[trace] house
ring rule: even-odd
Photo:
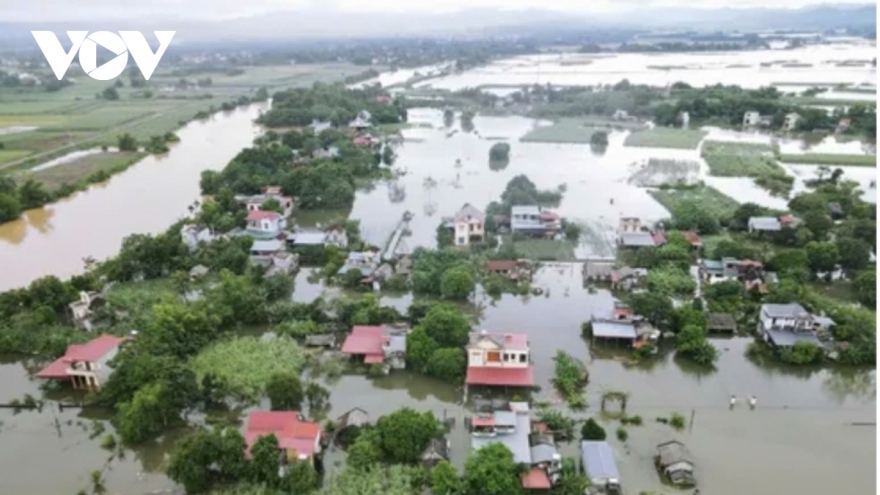
[[[620,484],[620,475],[612,448],[606,441],[581,441],[581,463],[584,474],[589,478],[591,485],[598,488],[601,492],[612,495],[621,493]]]
[[[848,131],[850,127],[852,122],[851,119],[847,118],[844,118],[840,119],[838,124],[836,128],[836,132],[838,133],[842,133]]]
[[[390,368],[401,369],[405,368],[406,341],[410,328],[403,326],[383,325],[379,326],[354,326],[344,342],[341,351],[345,355],[356,356],[366,364],[387,363]]]
[[[486,264],[486,269],[489,273],[505,275],[513,281],[517,281],[522,279],[529,280],[531,276],[531,269],[527,261],[501,260],[489,260]]]
[[[640,231],[642,232],[629,232],[621,234],[618,239],[619,245],[624,248],[637,249],[645,247],[655,247],[657,244],[654,235],[648,232]]]
[[[91,317],[93,313],[93,310],[105,303],[104,297],[101,293],[93,291],[81,291],[79,295],[79,300],[71,303],[68,305],[75,324],[81,328],[88,330],[92,329]]]
[[[112,373],[113,369],[109,367],[108,362],[115,357],[120,347],[126,339],[110,335],[102,335],[84,344],[76,344],[70,345],[64,355],[35,374],[38,378],[65,381],[70,381],[75,389],[98,389],[107,381]]]
[[[528,339],[525,334],[501,333],[490,333],[483,330],[471,334],[469,343],[467,347],[468,357],[468,364],[466,380],[467,385],[521,387],[534,387],[534,368],[531,363]]]
[[[316,229],[301,229],[287,235],[287,244],[292,248],[310,246],[328,246],[332,245],[341,248],[346,248],[348,245],[348,238],[346,230],[342,226],[334,225],[324,230]]]
[[[743,127],[753,127],[759,125],[761,118],[760,113],[756,111],[746,111],[744,115],[743,122]]]
[[[678,119],[682,126],[682,128],[688,128],[690,119],[689,112],[684,111],[679,114],[679,119]]]
[[[270,259],[269,258],[273,255],[283,250],[284,248],[284,244],[281,240],[275,239],[271,239],[267,240],[254,240],[251,246],[249,254],[251,258],[251,260],[257,262]]]
[[[336,335],[331,334],[316,334],[314,335],[309,335],[305,337],[304,344],[307,347],[336,348],[337,343]]]
[[[597,259],[588,259],[583,265],[582,270],[582,274],[584,282],[610,282],[613,274],[616,259],[612,258],[599,258]]]
[[[630,233],[635,232],[641,232],[642,228],[641,221],[639,218],[631,217],[621,217],[619,223],[618,234]]]
[[[344,274],[353,269],[360,271],[365,278],[374,272],[378,266],[379,258],[376,252],[370,251],[365,251],[363,252],[351,252],[349,253],[345,263],[338,273]]]
[[[562,468],[562,458],[553,440],[553,434],[548,435],[530,435],[530,443],[531,471],[540,470],[548,480],[551,486],[556,484],[559,480]],[[524,488],[531,489],[548,489],[541,486],[540,488],[535,485],[534,481],[540,477],[535,478],[535,473],[530,472],[526,475],[531,478],[531,487],[526,484],[525,479],[523,483]],[[541,485],[545,485],[542,481]]]
[[[511,209],[511,230],[515,233],[517,232],[535,236],[542,236],[553,235],[561,229],[561,219],[557,214],[544,210],[538,206],[513,206]]]
[[[694,471],[694,467],[691,455],[683,444],[675,439],[658,445],[655,457],[655,464],[663,476],[669,480],[673,485],[682,486],[692,486],[695,484]]]
[[[647,277],[648,271],[647,269],[641,268],[622,267],[622,268],[613,270],[611,274],[611,288],[614,290],[623,290],[630,291],[637,285],[641,283],[644,278]]]
[[[321,453],[321,427],[319,423],[303,421],[298,411],[255,411],[249,414],[247,428],[244,435],[248,453],[258,438],[272,434],[276,436],[279,448],[284,455],[282,464],[299,461],[305,461],[314,462],[314,457]]]
[[[349,127],[354,129],[358,131],[362,131],[366,129],[371,127],[372,116],[367,110],[363,110],[357,114],[356,118],[349,123]]]
[[[263,210],[263,205],[269,201],[276,201],[282,210],[281,214],[284,218],[289,217],[292,212],[294,205],[293,199],[282,194],[280,186],[266,186],[261,189],[261,194],[249,196],[241,196],[236,198],[240,203],[244,204],[248,212]]]
[[[196,265],[190,270],[189,274],[191,279],[195,280],[203,278],[209,273],[209,268],[203,265]]]
[[[698,268],[700,277],[703,283],[712,284],[724,281],[734,280],[738,280],[744,283],[758,281],[762,283],[766,275],[763,264],[757,261],[751,260],[740,260],[730,257],[726,257],[719,260],[701,260]]]
[[[723,313],[708,313],[706,316],[707,329],[709,332],[726,333],[735,333],[737,328],[736,320],[731,314]]]
[[[364,147],[372,146],[374,144],[378,142],[372,135],[368,134],[362,134],[357,136],[352,139],[352,143],[357,146]]]
[[[528,402],[509,402],[506,408],[493,410],[489,413],[479,413],[471,419],[471,448],[477,450],[493,443],[500,443],[506,446],[513,454],[514,462],[531,465],[531,453],[529,439],[531,431],[531,421]]]
[[[531,467],[529,470],[521,474],[521,482],[523,489],[530,491],[550,491],[553,487],[553,483],[550,479],[546,471],[538,467]]]
[[[467,202],[454,216],[451,224],[453,231],[454,244],[457,246],[467,246],[474,242],[484,242],[485,238],[485,214]]]
[[[365,410],[356,407],[348,411],[336,419],[336,431],[337,433],[347,428],[361,428],[369,424],[369,415]]]
[[[702,240],[696,232],[690,231],[682,231],[682,233],[685,238],[694,250],[697,251],[702,248]]]
[[[591,321],[592,328],[591,341],[599,339],[605,342],[612,343],[625,343],[629,345],[633,345],[639,337],[634,322],[628,320],[615,320],[593,319]]]
[[[748,221],[748,230],[750,233],[755,232],[777,232],[781,230],[782,226],[778,218],[772,217],[751,217]]]
[[[208,243],[214,238],[210,230],[206,227],[190,224],[184,226],[181,230],[181,236],[183,241],[187,246],[190,251],[194,250],[203,242]]]
[[[333,128],[333,123],[325,121],[320,121],[314,118],[312,122],[309,126],[313,131],[316,135],[321,133],[322,131]]]
[[[809,342],[819,345],[820,341],[817,335],[813,316],[800,305],[795,303],[787,304],[762,304],[760,312],[760,330],[766,342],[777,348],[788,348],[799,342]]]
[[[421,465],[428,468],[432,468],[442,461],[449,461],[450,442],[444,437],[438,437],[431,440],[426,448],[421,454],[419,458],[419,461]]]
[[[311,154],[314,159],[332,159],[336,158],[340,156],[340,152],[337,146],[333,146],[326,147],[317,149]]]
[[[246,226],[247,234],[253,237],[268,238],[278,237],[287,225],[286,219],[277,212],[271,211],[254,210],[249,212],[246,218]]]
[[[792,112],[787,114],[786,114],[784,119],[783,126],[783,130],[787,132],[791,132],[795,130],[797,123],[800,118],[799,114]]]
[[[299,257],[297,254],[286,252],[283,241],[276,239],[270,239],[268,240],[255,240],[251,246],[250,255],[250,259],[254,264],[262,266],[266,268],[266,275],[269,276],[279,273],[284,274],[290,274],[298,267]]]
[[[381,103],[389,103],[393,100],[392,99],[390,95],[379,95],[374,98],[374,102]]]
[[[828,205],[829,209],[829,213],[832,219],[838,219],[842,218],[845,214],[844,210],[839,202],[830,202]]]

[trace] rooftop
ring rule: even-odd
[[[327,235],[322,231],[314,231],[310,230],[306,231],[301,230],[288,235],[287,239],[294,244],[299,245],[322,245],[325,243]]]
[[[454,221],[457,222],[466,222],[471,220],[475,220],[481,222],[485,221],[485,214],[481,211],[475,207],[468,203],[467,203],[455,214]]]
[[[244,437],[249,449],[259,437],[275,433],[280,448],[288,450],[295,450],[299,455],[308,456],[313,454],[320,435],[320,423],[300,421],[298,411],[254,411],[249,416],[247,428]]]
[[[635,326],[630,322],[606,321],[594,321],[592,324],[592,333],[594,337],[605,338],[615,338],[635,340],[638,336]]]
[[[385,359],[382,345],[384,340],[383,326],[354,326],[351,333],[347,337],[342,347],[341,352],[345,354],[371,356],[380,358],[377,362],[381,362]]]
[[[249,221],[257,221],[265,219],[274,220],[280,217],[279,213],[273,211],[253,210],[248,213],[246,220]]]
[[[250,250],[260,252],[275,252],[283,249],[283,242],[280,240],[273,239],[271,240],[254,240]]]
[[[515,269],[517,265],[516,261],[510,260],[491,260],[486,262],[486,267],[487,271],[509,271]]]
[[[126,339],[110,335],[102,335],[84,344],[76,344],[70,345],[64,355],[37,373],[36,377],[45,378],[66,378],[68,375],[66,371],[70,363],[78,361],[94,362],[99,360],[117,348]]]
[[[484,339],[488,339],[492,341],[500,347],[508,349],[529,349],[528,336],[523,333],[493,333],[482,330],[478,332],[471,332],[468,344],[473,345]]]
[[[475,451],[487,445],[494,443],[500,443],[504,445],[513,453],[514,461],[517,463],[531,464],[531,458],[529,440],[531,421],[528,410],[515,413],[516,425],[514,432],[506,434],[499,434],[493,437],[471,436],[471,446]]]
[[[751,217],[748,223],[750,228],[754,230],[765,231],[777,231],[781,229],[781,225],[779,219],[772,217]]]
[[[530,490],[550,490],[552,486],[551,482],[547,475],[546,471],[538,467],[533,467],[528,472],[521,474],[521,480],[523,488]]]
[[[583,468],[590,478],[620,479],[620,475],[618,469],[612,448],[606,441],[581,441],[581,455]]]
[[[692,462],[690,454],[685,446],[681,442],[674,440],[657,445],[657,449],[659,458],[658,460],[660,465],[664,467],[672,465],[681,462],[693,463]]]
[[[771,318],[805,318],[810,316],[810,313],[805,310],[800,304],[792,303],[786,304],[763,304],[761,308],[761,314]]]
[[[782,347],[791,347],[800,342],[809,342],[820,345],[820,342],[815,333],[809,332],[797,332],[781,330],[775,330],[770,329],[765,330],[774,345]]]
[[[511,215],[540,215],[540,208],[535,205],[522,205],[518,206],[511,206]]]
[[[621,234],[620,239],[622,245],[630,247],[644,247],[655,246],[655,239],[649,232],[629,232]]]
[[[466,384],[471,385],[507,386],[516,387],[529,387],[534,386],[534,366],[526,367],[468,367],[467,371]]]

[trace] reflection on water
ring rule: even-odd
[[[181,139],[167,155],[146,157],[123,173],[71,197],[40,209],[27,212],[21,219],[0,225],[0,260],[1,266],[0,291],[27,284],[34,279],[48,274],[64,277],[83,271],[82,259],[90,256],[100,260],[117,252],[124,237],[134,233],[155,233],[163,230],[186,213],[186,208],[199,194],[199,178],[202,170],[222,168],[259,133],[259,129],[252,123],[263,103],[213,117],[207,122],[192,122],[178,132]]]

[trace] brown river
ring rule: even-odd
[[[713,339],[722,354],[715,371],[697,370],[666,352],[649,365],[633,366],[591,350],[581,337],[579,324],[614,301],[608,291],[589,292],[582,287],[579,264],[545,264],[534,280],[546,294],[529,297],[505,296],[495,301],[480,293],[469,310],[484,329],[528,332],[542,398],[557,401],[549,382],[553,373],[552,355],[561,348],[585,361],[590,371],[588,414],[598,414],[601,393],[610,389],[630,392],[629,413],[643,416],[645,425],[630,428],[626,444],[613,438],[614,422],[606,422],[627,493],[663,489],[651,464],[655,444],[675,437],[685,442],[695,456],[701,491],[705,495],[873,493],[875,474],[875,370],[792,368],[749,360],[744,354],[749,338]],[[576,253],[580,256],[607,253],[612,229],[620,215],[639,215],[646,219],[662,218],[666,212],[643,191],[626,183],[631,161],[653,156],[697,159],[697,151],[623,148],[624,133],[613,133],[607,153],[594,156],[587,146],[515,142],[536,123],[526,118],[476,118],[479,136],[427,128],[408,130],[396,166],[407,171],[397,184],[406,196],[392,203],[387,183],[359,192],[350,215],[361,220],[364,237],[381,246],[404,210],[415,212],[409,246],[432,245],[439,216],[451,215],[465,200],[481,207],[499,195],[510,178],[524,172],[542,188],[568,185],[559,212],[590,227]],[[49,207],[28,212],[22,220],[0,226],[0,290],[23,285],[42,275],[68,276],[81,270],[83,257],[105,258],[116,252],[123,237],[132,233],[160,231],[187,213],[186,207],[198,196],[200,171],[221,168],[260,131],[251,122],[260,109],[256,105],[180,129],[181,141],[164,157],[146,159],[119,176]],[[116,457],[99,446],[100,437],[92,434],[93,420],[112,430],[104,415],[95,411],[59,410],[53,404],[41,412],[0,409],[0,494],[56,495],[88,488],[90,471],[103,468],[109,494],[175,493],[180,491],[162,472],[174,434]],[[405,405],[456,419],[451,435],[453,462],[461,467],[468,450],[461,390],[403,371],[375,381],[348,375],[332,383],[332,418],[357,405],[376,417]],[[0,402],[42,393],[30,375],[36,366],[27,360],[0,357]],[[499,172],[490,171],[486,158],[494,137],[512,141],[511,165]],[[297,274],[294,299],[305,301],[334,290],[309,281],[309,269]],[[681,433],[653,420],[676,411],[691,422]],[[439,127],[443,116],[435,110],[412,110],[411,120]],[[758,408],[728,408],[729,395],[758,397]],[[382,296],[382,303],[406,310],[412,296]],[[763,191],[737,183],[730,193],[763,199]],[[331,468],[345,458],[333,449],[326,458]],[[575,444],[562,447],[565,454],[576,455]],[[428,176],[437,182],[436,188],[423,187]]]

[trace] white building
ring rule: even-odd
[[[485,239],[485,214],[473,206],[468,203],[463,206],[456,214],[453,221],[454,235],[454,242],[456,246],[466,246],[473,242],[483,242]]]
[[[743,124],[744,127],[753,127],[758,125],[761,121],[761,117],[759,112],[755,111],[748,111],[744,113]]]

